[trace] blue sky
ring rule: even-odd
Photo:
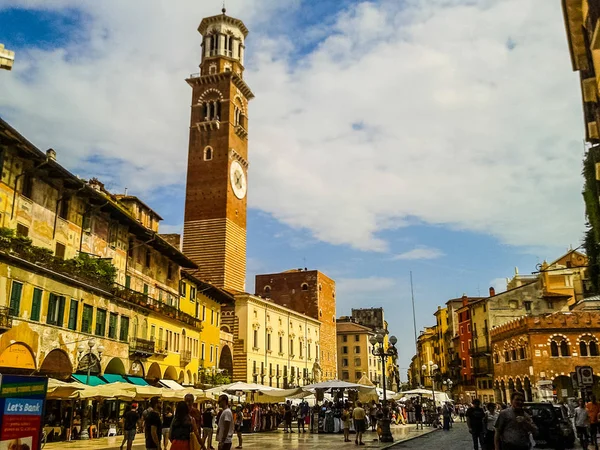
[[[418,327],[433,324],[435,307],[460,294],[484,295],[492,284],[499,290],[517,266],[521,272],[532,272],[538,262],[556,258],[571,245],[578,247],[584,227],[580,172],[583,133],[577,77],[571,71],[559,3],[540,0],[490,0],[485,2],[428,0],[399,2],[234,0],[228,3],[228,13],[244,20],[248,27],[246,79],[257,96],[250,106],[250,152],[248,236],[248,290],[252,291],[254,274],[300,267],[317,268],[337,280],[338,315],[348,314],[352,307],[384,306],[391,331],[400,338],[400,367],[406,368],[414,350],[410,297],[409,271],[414,275]],[[29,1],[5,0],[0,3],[0,41],[17,53],[14,71],[0,74],[0,115],[41,148],[55,147],[59,160],[79,176],[99,176],[115,193],[125,190],[144,198],[165,218],[163,231],[180,231],[182,223],[190,91],[183,79],[198,68],[200,38],[195,29],[202,17],[220,12],[220,1],[182,1],[175,10],[167,1],[126,2],[110,1],[84,5],[72,0]]]

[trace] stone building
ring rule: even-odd
[[[222,328],[232,334],[234,351],[233,368],[233,380],[255,383],[281,388],[297,387],[321,380],[322,372],[318,357],[321,350],[321,324],[318,320],[264,298],[244,293],[235,296],[235,302],[222,308]]]
[[[596,311],[582,311],[575,310],[568,312],[558,312],[542,315],[522,317],[491,329],[491,341],[494,369],[494,386],[497,400],[507,402],[514,390],[523,392],[529,401],[555,400],[563,401],[568,398],[577,397],[578,393],[574,391],[570,377],[570,373],[575,371],[576,366],[591,366],[596,374],[600,372],[600,354],[598,349],[600,332],[600,313]],[[599,378],[594,375],[593,392],[600,397]]]
[[[256,275],[256,294],[270,300],[275,303],[312,318],[321,322],[321,347],[318,356],[322,371],[324,380],[335,379],[337,375],[336,319],[336,304],[335,281],[317,270],[296,269],[280,273]]]
[[[2,229],[0,244],[0,284],[3,332],[0,338],[0,372],[38,373],[66,379],[91,364],[94,375],[130,376],[154,381],[164,379],[192,385],[197,381],[201,323],[195,305],[200,293],[187,301],[181,301],[181,269],[196,269],[196,264],[159,234],[160,216],[136,197],[112,195],[97,179],[87,181],[73,175],[58,163],[55,150],[40,151],[4,121],[0,120],[0,222]],[[106,274],[115,272],[114,279]]]

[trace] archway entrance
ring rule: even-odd
[[[218,368],[224,370],[223,374],[231,377],[233,373],[233,365],[232,354],[229,346],[226,345],[222,347]]]
[[[154,362],[149,366],[146,378],[148,381],[155,382],[161,379],[162,377],[161,371],[160,367],[158,363]]]
[[[114,374],[123,375],[126,373],[124,364],[123,363],[121,359],[117,357],[111,359],[104,371],[104,373],[110,374]]]
[[[72,364],[69,357],[65,351],[61,349],[54,349],[47,354],[42,363],[38,372],[39,375],[55,378],[61,380],[68,380],[73,372]]]
[[[0,354],[0,373],[13,373],[30,374],[34,372],[36,368],[35,356],[27,344],[17,342],[10,345]]]
[[[176,381],[178,380],[178,375],[176,370],[173,366],[169,366],[166,370],[164,375],[164,379]]]

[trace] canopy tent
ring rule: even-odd
[[[399,392],[392,397],[392,399],[405,401],[410,398],[421,396],[429,398],[432,398],[432,391],[425,389],[415,389],[409,391]],[[435,391],[435,402],[440,403],[450,402],[452,401],[446,392]]]
[[[289,399],[302,399],[311,396],[311,392],[305,391],[301,388],[296,388],[292,389],[274,389],[264,390],[258,391],[258,395],[254,399],[260,403],[280,403],[284,402]]]
[[[48,385],[46,397],[49,399],[67,399],[76,392],[88,388],[88,386],[76,382],[72,383],[68,383],[58,380],[49,377],[48,381]]]
[[[106,399],[129,400],[133,400],[135,396],[135,391],[127,389],[125,383],[113,383],[111,384],[107,384],[95,386],[88,386],[84,389],[76,391],[68,398],[75,399],[90,399],[101,400]]]
[[[233,394],[234,395],[238,392],[255,392],[260,391],[281,390],[279,389],[253,383],[236,382],[227,385],[219,386],[209,389],[204,392],[207,394],[214,395],[218,395],[221,393]]]
[[[196,402],[200,402],[205,401],[212,400],[212,398],[206,395],[204,391],[198,389],[188,388],[183,389],[175,390],[164,389],[161,398],[164,401],[172,401],[174,402],[183,401],[187,394],[192,394]]]
[[[374,390],[374,387],[371,387],[359,384],[346,382],[339,380],[329,380],[322,382],[313,384],[301,387],[302,389],[311,391],[316,390],[321,390],[325,391],[341,389],[348,389],[357,390],[360,392],[370,392]]]
[[[126,375],[125,377],[129,383],[136,385],[143,386],[149,386],[149,384],[144,378],[136,376],[128,376]]]
[[[364,386],[375,387],[375,384],[367,377],[366,373],[363,373],[363,376],[356,383]]]

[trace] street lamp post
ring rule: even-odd
[[[447,392],[450,392],[450,396],[451,394],[452,387],[453,383],[452,380],[448,378],[449,379],[447,379],[443,381],[443,385],[447,387]]]
[[[429,361],[429,366],[425,364],[422,367],[423,372],[426,372],[429,367],[429,375],[424,375],[424,377],[430,378],[432,383],[432,398],[434,410],[434,413],[436,409],[435,388],[435,378],[434,376],[435,372],[439,369],[438,365],[433,363],[433,361]]]
[[[388,357],[395,358],[397,355],[397,350],[395,346],[397,342],[397,338],[394,335],[389,338],[390,345],[387,350],[384,347],[384,332],[380,332],[368,339],[372,346],[372,354],[376,357],[380,357],[382,364],[383,403],[383,408],[382,431],[381,442],[393,442],[393,437],[391,433],[390,426],[391,421],[390,418],[389,409],[387,405],[387,386],[385,376],[386,362]]]
[[[91,369],[95,362],[92,359],[93,355],[92,351],[96,344],[95,339],[91,339],[87,342],[88,346],[88,353],[84,354],[86,348],[84,344],[80,343],[78,347],[80,369],[82,368],[81,363],[86,355],[87,357],[87,361],[83,367],[87,371],[86,385],[90,385]],[[85,399],[84,404],[82,418],[82,428],[80,436],[81,440],[89,440],[88,422],[89,414],[89,401]],[[105,348],[100,344],[97,348],[98,360],[101,361],[102,354]]]

